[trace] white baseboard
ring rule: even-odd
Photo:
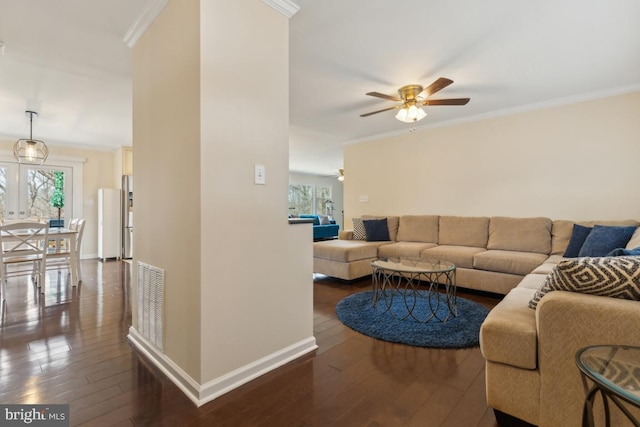
[[[306,354],[317,349],[315,337],[312,336],[250,363],[202,385],[193,379],[169,358],[164,354],[160,352],[135,330],[132,325],[129,330],[128,340],[170,379],[197,406],[201,406],[242,385],[281,366]]]

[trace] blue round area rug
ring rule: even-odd
[[[336,307],[336,313],[338,317],[345,325],[358,332],[381,340],[414,346],[440,348],[465,348],[479,345],[479,336],[480,326],[488,314],[489,310],[480,304],[460,297],[457,298],[457,317],[450,316],[447,322],[443,322],[435,318],[426,323],[420,322],[409,316],[401,319],[390,314],[406,311],[404,299],[396,295],[393,299],[391,309],[387,312],[381,312],[380,305],[376,307],[372,306],[373,291],[365,291],[350,295],[339,302]],[[447,317],[448,309],[444,295],[440,294],[441,299],[436,315],[442,319]],[[416,306],[414,313],[417,318],[428,318],[430,308],[426,305]]]

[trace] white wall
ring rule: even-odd
[[[264,3],[253,0],[226,2],[203,0],[201,4],[201,100],[202,128],[201,156],[202,238],[202,333],[203,345],[202,376],[204,381],[214,379],[276,353],[286,347],[310,338],[313,334],[312,257],[312,240],[299,241],[303,228],[288,225],[288,84],[288,19]],[[257,163],[266,167],[266,185],[254,185],[254,167]]]
[[[617,96],[445,127],[429,129],[391,138],[345,146],[345,205],[347,228],[351,228],[351,218],[364,214],[426,214],[532,216],[545,216],[555,219],[640,219],[640,198],[635,195],[635,183],[640,182],[640,120],[640,92]],[[360,196],[368,196],[368,202],[360,202]]]
[[[133,53],[133,145],[135,152],[133,159],[135,172],[134,265],[139,261],[165,270],[164,320],[164,352],[167,358],[195,381],[201,382],[201,341],[200,306],[201,302],[200,199],[200,107],[199,14],[200,2],[196,0],[170,1],[157,19],[136,44]],[[133,326],[137,328],[135,295],[133,291]]]

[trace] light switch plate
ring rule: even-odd
[[[255,164],[254,167],[254,183],[260,185],[265,185],[266,183],[266,173],[265,166],[263,165]]]

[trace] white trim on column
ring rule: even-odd
[[[158,16],[167,4],[169,0],[152,0],[128,30],[123,39],[125,43],[129,48],[133,48],[137,41]]]
[[[201,385],[164,354],[146,340],[132,325],[127,336],[134,347],[148,358],[158,368],[197,406],[201,406],[242,385],[306,354],[317,349],[315,337],[312,336],[275,352]]]
[[[299,11],[300,7],[296,4],[290,0],[261,0],[266,4],[272,7],[290,19],[292,17]]]

